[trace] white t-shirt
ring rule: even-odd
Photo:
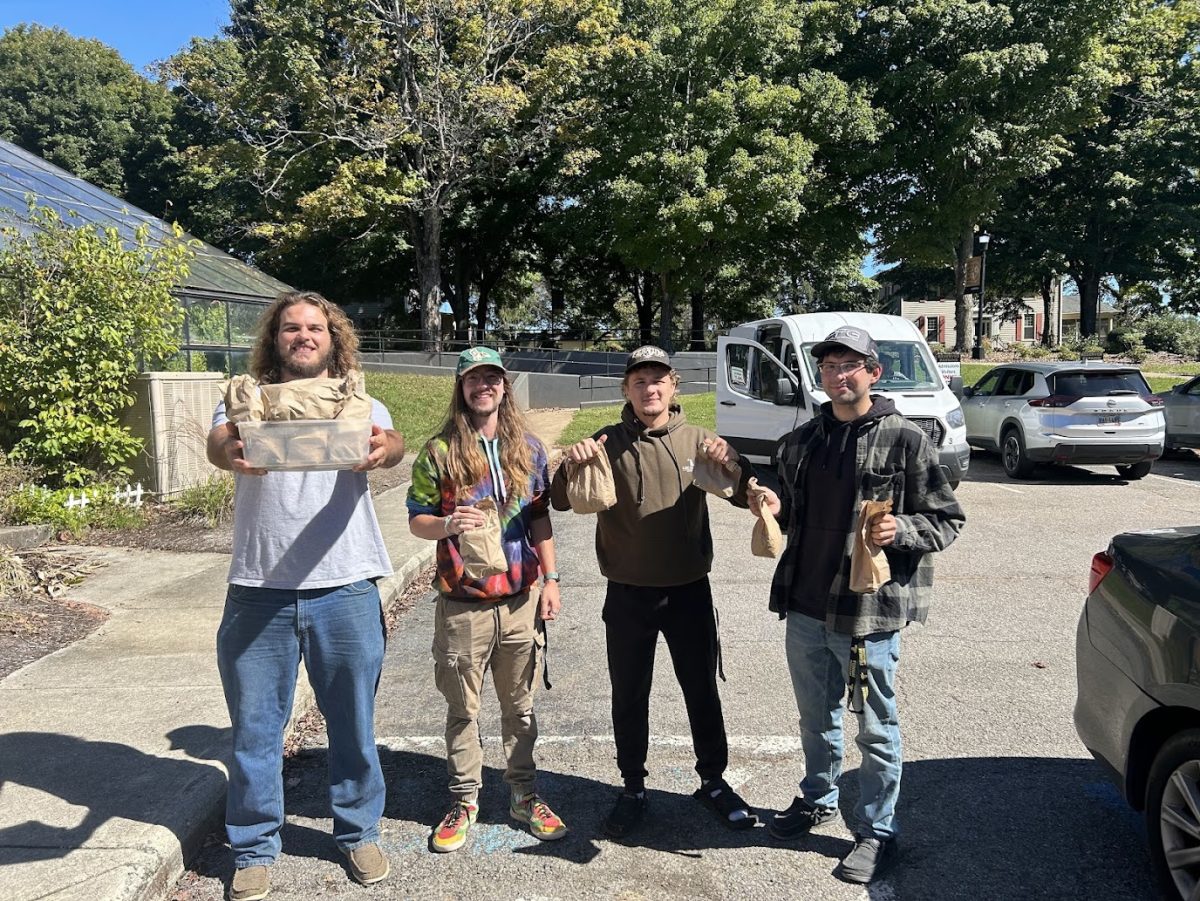
[[[262,476],[235,475],[236,486],[233,535],[233,554],[228,580],[231,584],[291,590],[335,587],[392,574],[392,567],[378,526],[365,472],[341,471],[271,471]],[[387,430],[394,427],[388,410],[372,398],[372,422]],[[213,428],[228,422],[222,401],[214,413]]]

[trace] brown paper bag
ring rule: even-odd
[[[486,521],[483,527],[461,533],[458,537],[459,550],[464,566],[464,577],[474,580],[478,580],[506,572],[509,567],[503,551],[501,540],[501,528],[497,508],[492,498],[484,498],[474,506],[485,513]]]
[[[767,509],[764,502],[760,507],[760,513],[756,518],[751,537],[751,550],[753,555],[761,557],[776,558],[782,551],[784,543],[780,527],[776,519]],[[752,498],[756,497],[762,500],[767,493],[767,489],[759,486],[757,479],[752,477],[748,483],[748,495]]]
[[[608,454],[601,448],[600,452],[592,459],[583,463],[576,463],[569,460],[565,461],[567,481],[566,487],[568,500],[573,511],[582,514],[597,513],[609,509],[617,503],[616,492]]]
[[[693,464],[693,482],[701,489],[724,499],[730,499],[736,491],[739,476],[736,468],[728,468],[717,463],[707,455],[708,442],[703,442],[698,449]]]
[[[263,402],[256,382],[253,377],[247,374],[242,374],[233,377],[222,385],[227,419],[233,423],[262,420],[264,416]]]
[[[298,420],[371,420],[372,403],[366,392],[364,376],[360,370],[351,370],[345,377],[298,379],[283,383],[260,385],[248,374],[236,376],[225,383],[224,388],[227,418],[234,423],[250,420],[285,421]]]
[[[362,383],[348,376],[344,378],[319,378],[297,379],[281,383],[260,386],[265,409],[264,418],[274,421],[307,420],[330,420],[344,417],[347,404],[355,397],[355,391]],[[370,418],[370,406],[367,400],[366,416],[352,416],[348,418]],[[362,399],[367,396],[362,391]]]
[[[870,539],[871,526],[878,516],[891,512],[893,499],[889,498],[883,501],[864,500],[860,509],[852,553],[849,586],[850,591],[858,593],[872,593],[876,591],[891,578],[890,567],[883,549],[873,544]]]

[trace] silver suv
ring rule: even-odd
[[[1118,474],[1125,479],[1141,479],[1150,472],[1153,461],[1163,454],[1165,425],[1162,399],[1154,395],[1137,367],[1098,363],[1013,363],[994,367],[973,387],[965,388],[962,404],[969,445],[1000,452],[1005,472],[1014,479],[1028,478],[1038,463],[1089,464],[1115,464]]]

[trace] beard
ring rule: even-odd
[[[285,359],[281,362],[281,372],[292,378],[313,378],[319,376],[328,369],[333,357],[333,351],[331,347],[323,356],[308,363],[300,363],[291,358]]]

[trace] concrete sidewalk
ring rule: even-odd
[[[215,635],[223,607],[229,555],[94,548],[108,563],[70,595],[108,610],[111,618],[93,634],[0,680],[0,897],[6,901],[41,899],[101,901],[161,899],[183,872],[183,859],[218,822],[224,800],[228,720],[216,664]],[[387,608],[433,558],[435,544],[411,537],[407,526],[406,485],[375,497],[376,510],[396,574],[379,585]],[[295,703],[298,712],[309,704],[311,692],[302,678]]]

